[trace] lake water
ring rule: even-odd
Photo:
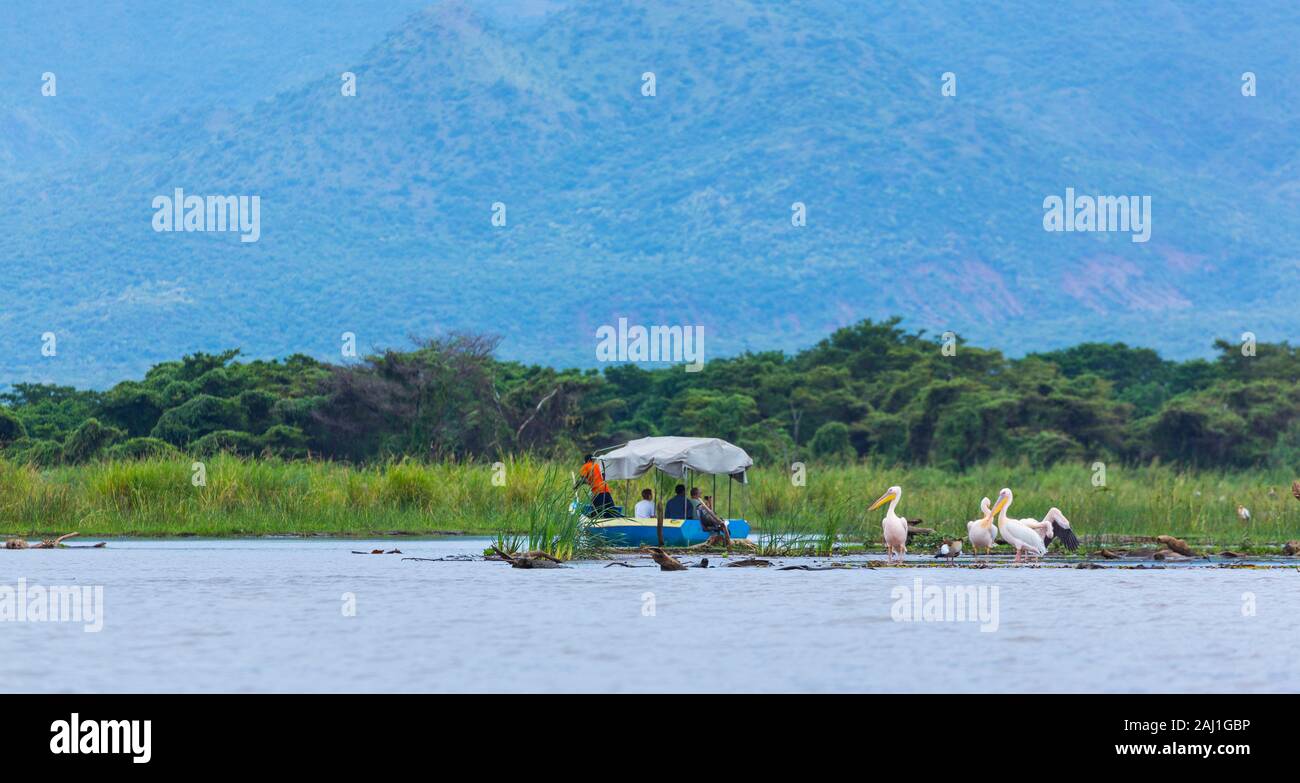
[[[103,586],[102,631],[90,633],[78,622],[0,622],[0,691],[355,692],[498,691],[987,691],[1002,692],[1295,691],[1300,688],[1300,573],[1296,569],[1244,570],[1182,566],[1158,570],[1027,568],[881,568],[810,572],[752,568],[714,568],[675,572],[584,564],[562,570],[520,570],[499,562],[407,562],[397,555],[355,555],[352,550],[400,548],[405,556],[430,558],[481,553],[485,539],[365,541],[311,539],[111,541],[105,549],[0,552],[0,586]],[[905,596],[920,578],[923,610],[927,587],[984,588],[987,621],[895,621],[919,604]]]

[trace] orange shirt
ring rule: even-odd
[[[598,464],[594,460],[588,462],[581,467],[580,475],[590,484],[593,494],[607,493],[610,491],[608,486],[603,477],[603,474]]]

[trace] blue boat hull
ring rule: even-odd
[[[655,519],[636,519],[621,517],[601,520],[592,524],[591,531],[612,545],[617,546],[634,547],[643,545],[658,546],[657,523]],[[699,520],[665,520],[663,528],[664,545],[668,547],[684,547],[706,542],[711,534],[704,530]],[[732,538],[746,538],[750,533],[750,527],[744,519],[726,520]]]

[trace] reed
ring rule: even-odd
[[[488,461],[424,463],[407,459],[363,466],[327,462],[247,459],[223,455],[205,460],[206,482],[196,486],[191,460],[152,458],[43,469],[0,459],[0,533],[31,536],[75,530],[90,536],[220,536],[281,534],[378,535],[394,532],[422,535],[450,532],[527,536],[528,547],[566,553],[588,552],[594,544],[568,513],[573,466],[525,456],[505,459],[499,469]],[[1300,539],[1300,504],[1289,492],[1292,475],[1279,471],[1191,472],[1160,465],[1108,465],[1105,486],[1095,486],[1089,464],[1060,464],[1044,471],[1023,465],[986,465],[959,473],[865,462],[851,465],[808,465],[806,485],[794,486],[787,472],[770,466],[754,470],[743,507],[759,541],[776,550],[827,553],[839,543],[879,545],[881,512],[866,513],[866,507],[890,484],[904,487],[899,513],[948,535],[965,535],[965,522],[978,516],[979,499],[1009,485],[1017,493],[1012,515],[1041,516],[1051,505],[1061,507],[1087,546],[1097,545],[1102,536],[1151,536],[1169,533],[1205,544],[1237,548]],[[629,489],[614,488],[619,501],[655,484],[649,475]],[[1245,525],[1235,516],[1238,503],[1251,509],[1252,521]],[[737,487],[730,516],[740,516],[741,500]]]

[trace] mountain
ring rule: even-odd
[[[1288,144],[1299,128],[1293,82],[1300,19],[1281,1],[1228,9],[1095,3],[1050,18],[1035,4],[805,2],[598,2],[546,6],[525,25],[464,2],[437,2],[404,20],[347,68],[358,75],[356,97],[341,96],[338,65],[240,109],[207,115],[208,92],[190,87],[176,113],[131,128],[110,147],[62,170],[10,171],[0,194],[0,379],[105,385],[179,353],[239,346],[251,357],[308,353],[338,359],[342,333],[353,332],[362,347],[405,344],[408,335],[460,329],[502,333],[504,356],[567,366],[595,366],[598,327],[618,323],[703,325],[706,357],[772,347],[793,350],[858,319],[901,314],[906,326],[946,331],[1017,354],[1088,341],[1125,340],[1177,358],[1209,354],[1213,339],[1253,331],[1264,341],[1294,337],[1299,164]],[[179,186],[189,193],[259,195],[261,239],[244,244],[236,234],[156,233],[151,203]],[[1151,196],[1151,241],[1136,244],[1124,233],[1049,233],[1043,229],[1044,199],[1070,189],[1086,194]],[[791,226],[792,202],[807,204],[807,226]],[[1242,72],[1257,74],[1258,96],[1242,96]],[[41,356],[41,334],[57,334],[58,355]],[[956,73],[957,95],[941,95],[943,73]],[[655,73],[656,96],[642,96],[644,72]],[[506,204],[506,226],[491,224],[495,202]],[[129,45],[119,29],[97,46]]]

